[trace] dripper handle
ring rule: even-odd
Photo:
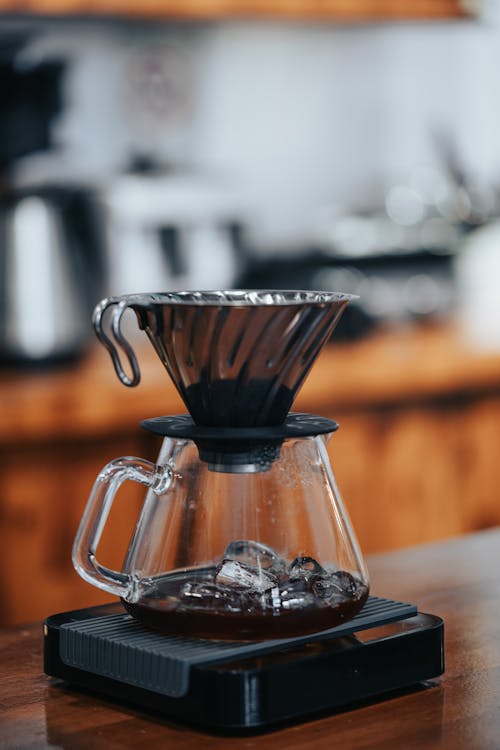
[[[128,387],[135,387],[140,381],[140,371],[136,356],[130,344],[121,331],[121,321],[124,313],[128,306],[128,300],[123,298],[115,297],[117,298],[110,297],[103,300],[95,307],[92,320],[95,331],[98,338],[108,351],[111,357],[115,371],[121,382]],[[103,326],[103,317],[106,310],[112,306],[116,306],[112,313],[111,322],[111,328],[116,344],[112,340],[104,331]],[[132,373],[132,377],[129,377],[123,368],[117,346],[121,347],[128,360]]]
[[[81,577],[98,588],[132,602],[139,596],[140,582],[135,575],[109,569],[97,561],[96,550],[117,492],[125,481],[131,480],[152,489],[157,495],[163,494],[171,485],[173,473],[169,466],[158,466],[142,458],[122,457],[112,461],[105,466],[97,477],[74,541],[72,557],[74,567]]]

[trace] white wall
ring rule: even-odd
[[[346,27],[284,23],[231,23],[146,30],[85,26],[48,29],[31,49],[29,55],[65,53],[74,61],[67,82],[69,108],[57,127],[58,138],[64,148],[64,169],[102,180],[119,170],[131,149],[149,151],[175,163],[216,170],[235,178],[246,194],[255,216],[254,239],[263,246],[272,243],[298,243],[308,236],[320,206],[331,203],[347,208],[380,204],[386,186],[405,177],[414,166],[440,160],[432,134],[437,128],[454,142],[466,168],[488,183],[500,181],[500,12],[482,21]],[[187,92],[180,116],[162,115],[155,124],[132,114],[144,106],[139,86],[131,96],[130,81],[135,62],[149,45],[159,43],[181,50],[181,82]]]

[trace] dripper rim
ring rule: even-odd
[[[166,304],[184,306],[190,305],[234,308],[239,307],[255,307],[259,306],[272,307],[298,306],[312,304],[327,304],[343,302],[347,303],[354,299],[359,299],[358,295],[341,292],[333,292],[314,290],[246,289],[230,289],[228,290],[188,290],[151,293],[138,293],[122,295],[112,298],[114,302],[127,301],[128,306],[141,305],[161,305]]]

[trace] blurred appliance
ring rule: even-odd
[[[10,177],[12,168],[16,160],[28,154],[49,148],[51,144],[51,126],[53,119],[62,109],[61,84],[64,71],[64,61],[44,61],[30,66],[17,64],[17,56],[29,39],[28,35],[12,34],[7,36],[0,35],[0,106],[2,115],[0,119],[0,183],[5,183]]]
[[[112,295],[143,292],[148,289],[166,291],[184,288],[212,289],[232,286],[241,270],[245,255],[243,234],[246,217],[244,201],[233,188],[212,177],[192,173],[151,171],[142,173],[122,174],[103,191],[102,196],[107,215],[107,238],[110,279],[108,292]]]
[[[61,88],[65,65],[63,61],[43,61],[30,65],[17,63],[17,55],[27,38],[15,36],[3,45],[0,57],[0,103],[2,110],[0,127],[0,363],[45,364],[76,357],[82,352],[90,332],[86,321],[95,301],[102,293],[101,284],[105,274],[99,235],[98,207],[90,190],[82,186],[65,184],[19,187],[14,179],[17,159],[52,148],[51,125],[63,106]]]
[[[419,166],[402,183],[389,185],[382,204],[356,213],[345,212],[333,203],[319,207],[310,230],[309,241],[301,248],[267,253],[267,258],[256,263],[239,281],[240,285],[252,288],[266,286],[329,290],[340,288],[359,296],[359,301],[350,305],[340,324],[335,340],[357,337],[377,324],[428,321],[448,316],[455,312],[457,303],[457,285],[455,259],[465,236],[486,220],[495,205],[493,190],[474,190],[472,182],[464,180],[459,169],[447,158],[445,166]],[[379,200],[385,195],[381,189]]]
[[[363,335],[377,325],[394,322],[413,322],[436,319],[450,313],[455,306],[454,254],[440,250],[424,249],[394,253],[382,252],[367,256],[341,256],[311,247],[305,249],[297,256],[282,255],[269,259],[256,261],[247,269],[239,280],[238,285],[256,289],[266,286],[278,289],[293,288],[331,290],[341,288],[360,296],[347,309],[340,323],[334,340],[353,339]]]
[[[500,220],[497,219],[477,229],[468,235],[457,254],[456,261],[456,272],[458,292],[457,317],[463,333],[470,345],[480,349],[496,351],[500,351],[500,295],[498,285],[500,273]]]
[[[73,359],[82,353],[89,338],[88,314],[101,290],[105,272],[99,234],[98,207],[87,189],[68,186],[51,186],[9,191],[0,202],[0,246],[1,250],[0,301],[0,360],[4,363],[27,364],[46,364]]]

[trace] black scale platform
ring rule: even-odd
[[[116,604],[54,615],[45,621],[45,672],[71,683],[161,714],[174,720],[202,726],[211,731],[238,733],[265,729],[286,722],[296,722],[318,712],[333,710],[357,701],[378,696],[439,676],[444,670],[443,623],[440,617],[419,613],[414,605],[371,596],[355,618],[335,628],[303,637],[255,642],[221,642],[171,636],[148,630]]]

